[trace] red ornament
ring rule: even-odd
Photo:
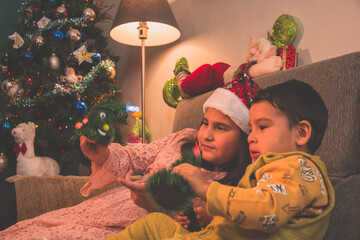
[[[285,46],[278,49],[279,56],[282,58],[283,62],[283,66],[282,70],[284,70],[296,67],[298,66],[298,54],[294,46],[292,45],[287,45],[289,46]]]

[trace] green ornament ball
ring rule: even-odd
[[[287,14],[283,14],[277,18],[273,26],[272,33],[273,34],[268,36],[269,40],[278,48],[290,45],[292,44],[296,36],[297,32],[297,25],[295,19],[291,16]]]

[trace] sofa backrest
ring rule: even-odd
[[[360,162],[358,158],[360,155],[360,52],[355,52],[350,54],[283,71],[256,78],[255,81],[263,88],[290,80],[295,79],[308,83],[321,95],[328,109],[329,115],[328,129],[325,134],[322,144],[315,154],[319,155],[326,165],[330,176],[335,182],[337,178],[345,178],[351,175],[360,173]],[[203,114],[202,109],[203,102],[213,93],[209,92],[196,97],[180,101],[176,110],[173,131],[174,132],[188,127],[198,129],[201,123]]]

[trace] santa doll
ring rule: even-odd
[[[236,73],[240,65],[244,63],[252,63],[248,69],[248,73],[251,78],[255,78],[264,75],[281,70],[282,62],[281,58],[276,55],[276,47],[268,40],[264,38],[257,39],[251,37],[244,57],[239,65],[231,66],[229,64],[222,62],[218,62],[212,65],[208,64],[202,65],[192,72],[189,71],[189,66],[186,58],[183,57],[176,61],[174,72],[178,87],[182,98],[187,98],[199,95],[225,85],[232,82],[234,74]]]

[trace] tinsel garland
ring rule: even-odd
[[[91,103],[91,105],[99,104],[100,103],[113,97],[117,94],[122,92],[122,90],[114,90],[109,93],[105,93],[94,99]]]
[[[82,28],[87,26],[88,19],[87,21],[84,16],[80,18],[70,19],[67,18],[54,20],[48,23],[44,28],[36,30],[34,33],[35,34],[29,34],[31,33],[26,34],[24,38],[26,40],[32,40],[32,38],[39,35],[44,35],[41,33],[55,29],[58,29],[66,25],[67,24],[72,26],[73,27],[80,27]]]
[[[80,85],[75,87],[76,88],[66,88],[59,84],[56,84],[56,86],[53,90],[43,94],[41,98],[50,98],[54,97],[58,95],[64,96],[67,94],[74,94],[78,93],[80,94],[84,92],[84,91],[90,84],[98,75],[101,71],[101,70],[106,69],[111,66],[114,66],[114,62],[108,59],[102,61],[97,65],[92,67],[88,74],[84,76]],[[36,97],[32,99],[28,97],[23,99],[22,99],[9,103],[12,105],[18,105],[22,104],[23,107],[32,107],[36,105],[36,101],[38,97]]]

